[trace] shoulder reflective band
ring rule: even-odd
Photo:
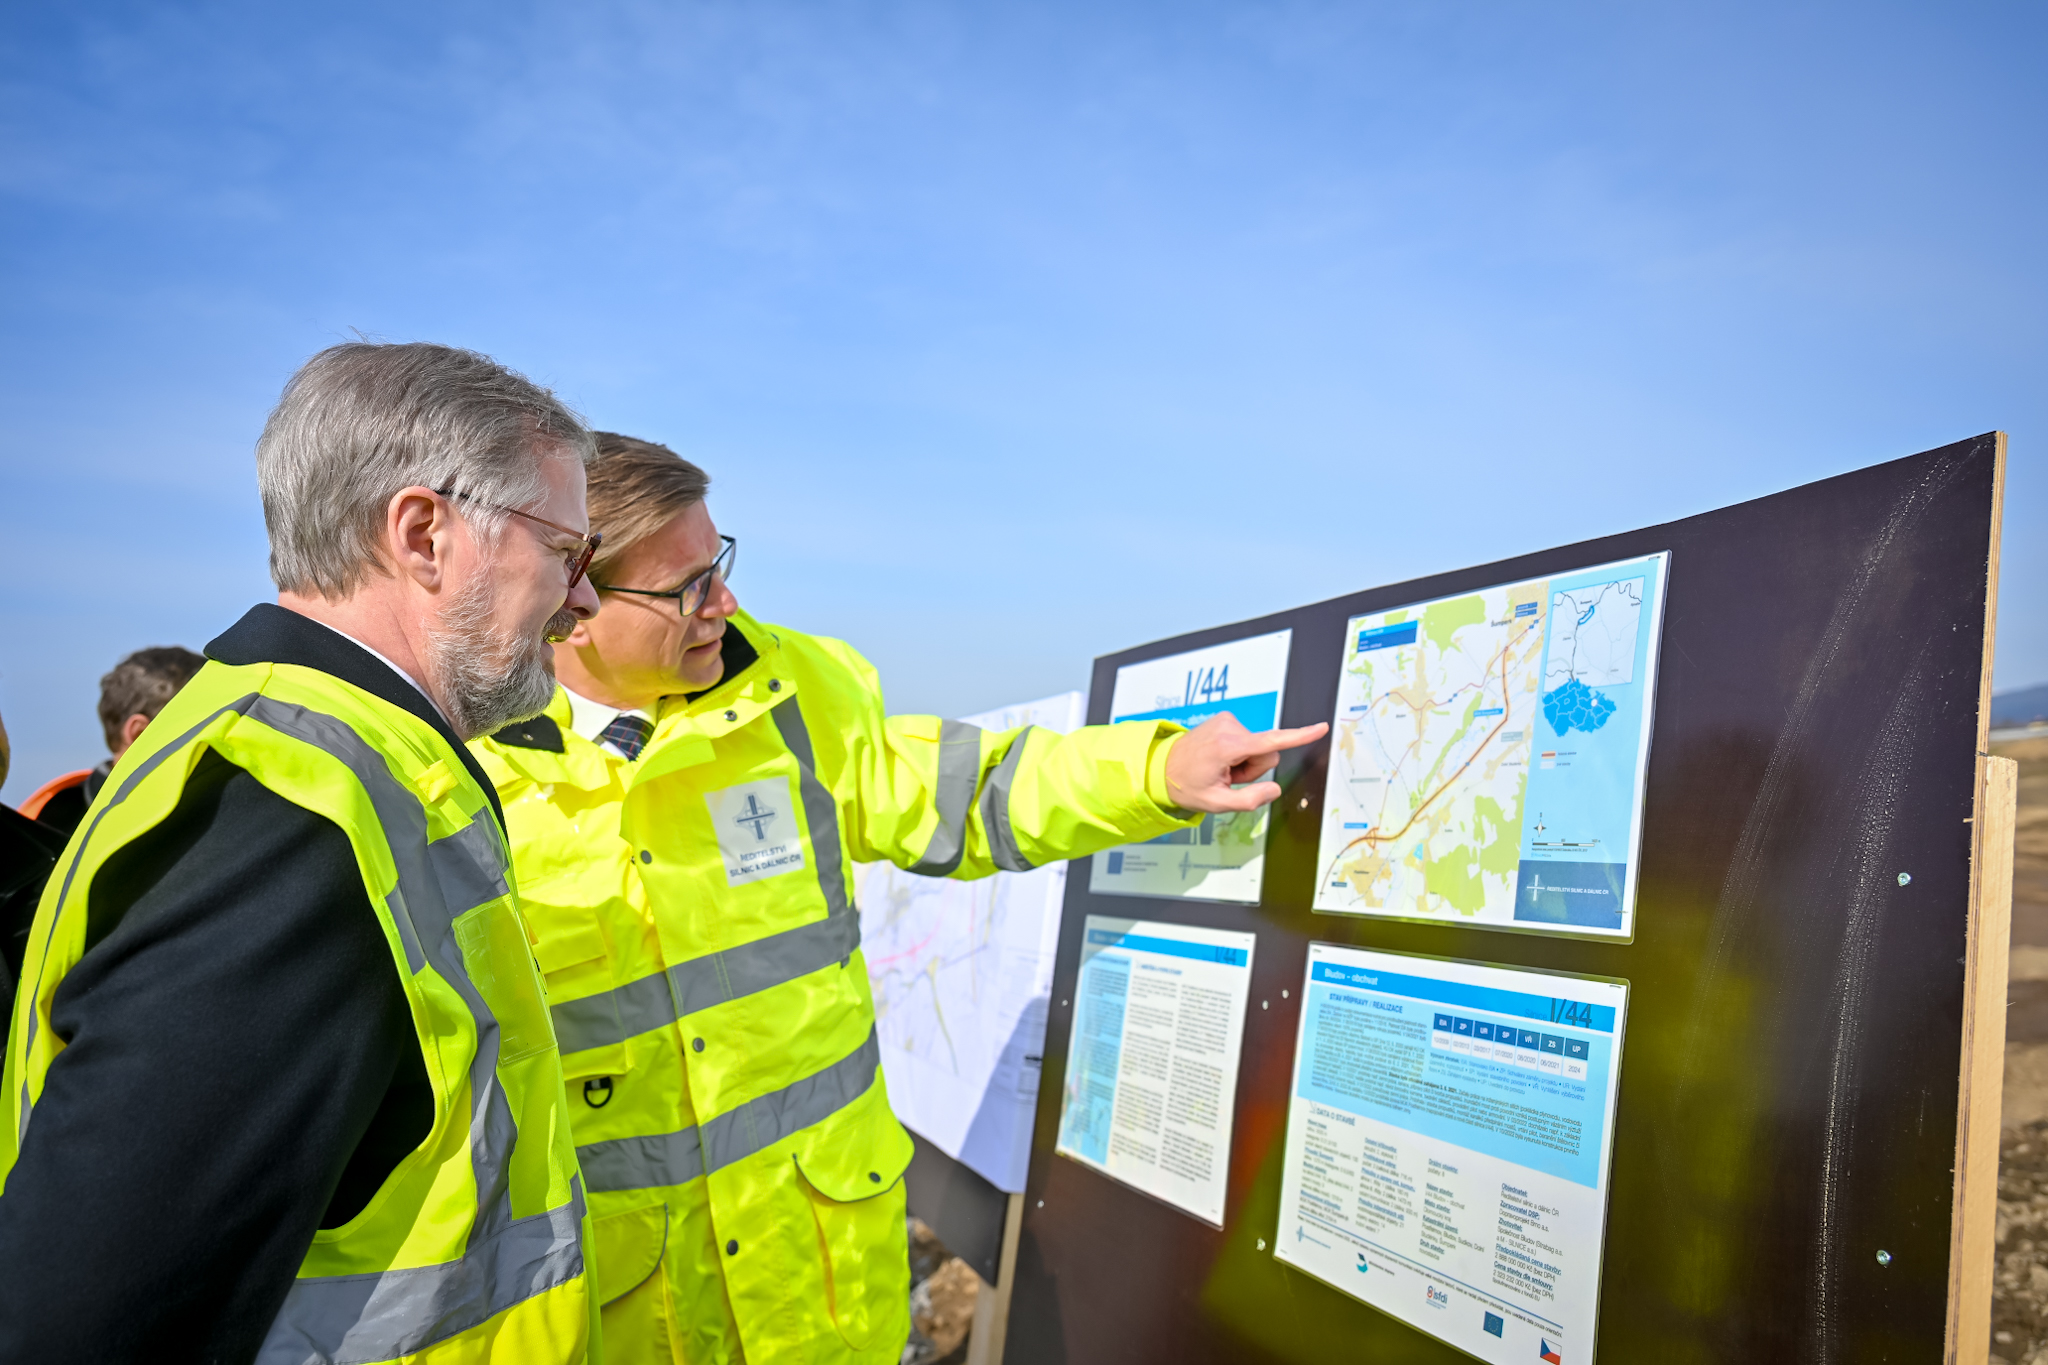
[[[829,917],[849,910],[841,845],[837,803],[816,775],[815,753],[797,698],[793,695],[770,709],[778,730],[800,766],[800,794],[813,852],[816,856],[816,872]]]
[[[617,1043],[701,1010],[793,981],[825,967],[845,964],[860,944],[859,913],[849,908],[832,916],[720,952],[696,958],[608,991],[555,1004],[550,1011],[561,1050],[570,1053]]]
[[[614,1192],[679,1185],[752,1156],[788,1136],[820,1123],[859,1098],[875,1083],[880,1060],[878,1035],[872,1028],[865,1042],[850,1055],[788,1086],[748,1102],[701,1125],[666,1134],[608,1140],[579,1147],[576,1151],[592,1192]]]
[[[1010,803],[1012,784],[1034,727],[1027,726],[1016,735],[1009,749],[984,788],[980,801],[983,823],[990,846],[992,859],[999,869],[1012,872],[1031,871],[1035,865],[1023,856],[1015,838],[1010,816]]]
[[[229,712],[244,714],[259,700],[259,694],[249,693],[214,711],[183,734],[142,761],[134,771],[126,775],[119,788],[94,817],[84,836],[72,845],[71,854],[38,965],[37,981],[32,988],[25,980],[19,984],[33,1001],[39,992],[41,976],[79,866],[101,822],[116,807],[123,803],[143,780],[172,755],[183,750],[196,736]],[[28,1078],[23,1076],[16,1148],[24,1143],[32,1108]],[[34,1045],[38,1027],[38,1012],[32,1003],[28,1010],[23,1054]]]
[[[922,858],[907,870],[920,876],[945,877],[956,871],[964,855],[967,816],[973,802],[981,767],[981,728],[964,722],[948,720],[942,722],[939,755],[933,795],[939,823]]]

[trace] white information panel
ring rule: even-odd
[[[1292,632],[1285,630],[1126,666],[1117,670],[1110,710],[1110,723],[1133,720],[1166,720],[1192,728],[1217,715],[1231,713],[1250,731],[1272,730],[1278,723]],[[1102,894],[1186,897],[1253,903],[1259,898],[1269,817],[1268,807],[1256,811],[1205,815],[1198,827],[1172,832],[1151,841],[1096,853],[1092,859],[1090,890]]]
[[[1631,939],[1642,805],[1669,555],[1660,553],[1351,618],[1346,627],[1320,843],[1315,910],[1472,923],[1476,926]]]
[[[1234,1104],[1255,934],[1092,915],[1087,918],[1056,1150],[1218,1227],[1222,1226]]]
[[[1045,1025],[1068,864],[1060,861],[1034,870],[968,881],[918,876],[883,862],[857,868],[857,901],[891,1108],[906,1125],[1007,1192],[1023,1191],[1041,1072]],[[1008,730],[1031,724],[1066,734],[1082,725],[1083,694],[1072,692],[963,718],[987,730]]]
[[[1614,1108],[1628,988],[1623,983],[1311,943],[1289,1111],[1276,1256],[1434,1337],[1489,1362],[1586,1362],[1593,1358]]]

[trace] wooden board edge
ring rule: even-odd
[[[2003,497],[2007,450],[2006,433],[1993,432],[1994,445],[1987,564],[1987,582],[1986,613],[1977,730],[1977,751],[1981,754],[1988,751],[1993,688],[1993,670],[2002,547]]]
[[[1010,1302],[1016,1279],[1016,1266],[1024,1207],[1024,1194],[1014,1192],[1008,1196],[998,1267],[998,1283],[993,1286],[983,1283],[976,1297],[974,1318],[970,1333],[966,1365],[1000,1365],[1004,1353]]]
[[[2009,759],[1980,755],[1974,820],[1950,1260],[1945,1360],[1952,1365],[1985,1365],[1990,1349],[2005,1030],[2019,764]]]

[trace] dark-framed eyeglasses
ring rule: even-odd
[[[729,583],[736,560],[736,538],[721,534],[722,550],[713,564],[689,579],[678,588],[662,591],[614,587],[593,583],[593,587],[602,592],[618,593],[677,600],[679,616],[688,617],[700,610],[708,598],[714,580]]]
[[[603,532],[593,532],[586,535],[541,517],[513,508],[485,502],[468,494],[449,489],[436,489],[438,495],[476,503],[478,506],[520,517],[578,539],[579,545],[566,561],[569,569],[567,589],[572,591],[585,574],[603,539]]]

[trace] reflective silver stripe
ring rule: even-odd
[[[677,1017],[674,1000],[664,972],[656,972],[605,992],[555,1004],[550,1011],[559,1046],[565,1054],[618,1043],[673,1021]]]
[[[961,721],[947,720],[942,723],[939,754],[933,797],[939,822],[922,858],[907,870],[918,875],[940,877],[951,875],[958,868],[965,851],[967,820],[980,774],[982,729]]]
[[[669,969],[679,1017],[737,998],[767,990],[832,965],[844,965],[860,942],[859,913],[849,908],[813,922],[758,939],[730,950],[693,959]]]
[[[613,1139],[576,1148],[581,1168],[592,1192],[613,1192],[681,1185],[704,1174],[703,1156],[698,1129],[694,1125],[673,1133]]]
[[[994,863],[1001,870],[1015,872],[1031,871],[1035,865],[1022,855],[1013,830],[1010,815],[1011,787],[1033,727],[1027,725],[1017,735],[1005,756],[987,782],[980,798],[980,808]]]
[[[713,1172],[741,1160],[800,1130],[822,1121],[862,1096],[876,1082],[880,1059],[878,1034],[872,1027],[866,1041],[849,1056],[778,1091],[756,1098],[699,1126],[707,1171]]]
[[[478,1204],[462,1258],[448,1263],[368,1274],[297,1279],[258,1356],[267,1365],[338,1365],[390,1359],[460,1333],[582,1272],[580,1184],[568,1206],[516,1221],[512,1218],[509,1167],[518,1130],[495,1070],[501,1042],[498,1021],[471,980],[452,926],[460,915],[507,894],[505,846],[492,817],[481,810],[467,827],[430,845],[421,799],[398,782],[383,757],[342,720],[302,706],[260,696],[247,711],[250,718],[320,749],[347,766],[363,787],[378,817],[398,876],[387,903],[415,972],[427,963],[463,998],[476,1028],[477,1046],[470,1067],[470,1148]]]
[[[770,709],[781,736],[800,764],[800,796],[805,812],[818,878],[829,916],[849,911],[836,802],[816,775],[815,752],[797,699],[794,695]]]
[[[859,913],[849,910],[730,949],[696,958],[604,993],[564,1002],[551,1008],[558,1040],[565,1053],[614,1044],[689,1014],[796,980],[826,967],[845,964],[860,943]]]
[[[592,1191],[614,1192],[677,1185],[738,1162],[795,1133],[824,1121],[865,1094],[877,1081],[880,1056],[878,1035],[872,1027],[866,1041],[848,1056],[773,1093],[755,1099],[702,1125],[663,1135],[609,1140],[576,1149]]]
[[[512,1221],[451,1263],[375,1273],[296,1280],[256,1359],[259,1365],[360,1365],[397,1359],[484,1323],[501,1310],[578,1277],[584,1271],[580,1227],[585,1204],[580,1182],[572,1182],[572,1200],[561,1207]]]
[[[56,903],[56,913],[47,936],[34,987],[22,982],[22,989],[39,990],[42,968],[56,939],[56,925],[61,916],[78,868],[100,822],[131,795],[139,783],[171,756],[187,747],[199,733],[229,712],[245,714],[258,699],[259,693],[249,693],[219,708],[139,764],[135,770],[127,775],[107,803],[97,813],[87,828],[85,837],[77,842]],[[32,1047],[38,1025],[36,1010],[30,1009],[24,1048]],[[28,1119],[27,1086],[24,1080],[24,1100],[20,1134],[25,1135]]]

